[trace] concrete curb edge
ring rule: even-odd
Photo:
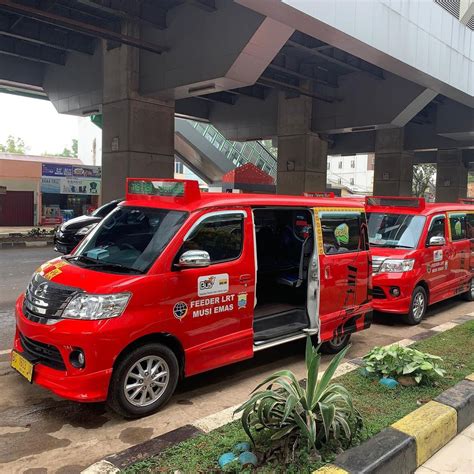
[[[29,241],[7,242],[0,242],[0,249],[21,248],[42,247],[51,246],[55,243],[51,240],[52,241]]]
[[[83,470],[81,474],[116,474],[122,469],[140,460],[157,455],[167,448],[200,434],[208,433],[232,421],[234,411],[240,405],[236,405],[225,409],[219,412],[197,420],[193,423],[162,434],[143,443],[128,448],[118,453],[106,457]],[[395,435],[391,432],[396,431],[400,441],[395,448],[384,446],[386,452],[378,461],[384,469],[384,474],[397,474],[413,472],[400,470],[399,467],[405,464],[409,467],[416,461],[416,443],[414,438],[392,427],[389,427],[360,445],[347,451],[336,458],[334,462],[314,472],[320,474],[342,474],[362,471],[347,470],[343,467],[336,464],[341,456],[363,447],[373,440],[382,446]],[[419,334],[416,339],[404,339],[388,345],[400,344],[406,346],[457,326],[474,318],[474,312],[455,319],[449,324],[443,324]],[[341,364],[335,374],[336,377],[357,369],[361,364],[361,358],[356,358]],[[459,403],[463,406],[467,404],[471,408],[471,424],[474,420],[474,374],[470,374],[463,382],[472,380],[472,390],[470,402],[464,400]],[[361,455],[367,458],[368,453],[378,453],[369,445],[367,450]],[[391,461],[398,470],[390,470],[389,465]],[[441,394],[437,399],[455,388],[458,384]],[[469,413],[468,409],[460,412],[462,417]],[[467,420],[460,424],[457,420],[457,427],[462,426]],[[364,469],[364,473],[373,472]]]

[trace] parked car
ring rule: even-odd
[[[258,351],[312,335],[325,351],[334,353],[347,346],[351,333],[369,328],[372,322],[370,257],[364,205],[350,200],[276,195],[200,193],[197,181],[128,178],[126,201],[121,203],[89,233],[70,256],[57,257],[41,266],[16,304],[16,333],[11,365],[28,380],[51,390],[62,397],[83,402],[106,401],[116,411],[126,417],[145,416],[157,410],[171,397],[181,376],[189,376],[250,358]]]
[[[474,207],[461,203],[426,203],[423,198],[383,197],[368,197],[366,207],[368,215],[369,236],[373,266],[373,306],[375,310],[388,313],[397,313],[403,315],[408,324],[417,324],[421,322],[429,305],[462,293],[470,301],[474,301]]]
[[[124,199],[118,199],[107,203],[98,208],[90,215],[84,215],[69,220],[58,227],[54,236],[54,250],[60,253],[66,254],[70,253],[87,234],[108,214]]]

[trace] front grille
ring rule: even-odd
[[[57,284],[46,279],[37,273],[35,274],[26,291],[23,306],[23,312],[26,318],[34,322],[45,324],[53,322],[61,317],[62,312],[73,296],[82,291],[80,289]]]
[[[385,259],[385,257],[376,256],[372,256],[372,270],[373,274],[377,273],[379,270],[382,264]]]
[[[372,295],[374,299],[385,299],[386,297],[386,296],[382,288],[377,286],[375,286],[372,291]]]
[[[57,370],[67,370],[59,350],[54,346],[38,342],[26,337],[20,333],[20,341],[26,355],[32,359],[32,362],[37,362]]]

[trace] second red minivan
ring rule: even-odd
[[[427,204],[423,198],[383,197],[367,197],[366,208],[368,215],[368,225],[373,267],[373,309],[384,312],[402,314],[408,324],[417,324],[421,322],[429,305],[462,293],[470,301],[474,301],[474,207],[462,203],[454,204]]]

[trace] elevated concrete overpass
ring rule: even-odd
[[[104,118],[103,149],[104,199],[113,198],[125,176],[169,176],[173,175],[175,115],[212,122],[228,139],[243,141],[278,137],[279,154],[277,172],[278,191],[292,193],[326,189],[326,154],[375,152],[375,193],[407,194],[411,193],[411,170],[415,157],[424,152],[438,163],[438,200],[454,200],[466,194],[467,169],[474,147],[474,34],[466,17],[469,7],[458,13],[463,23],[434,0],[350,0],[346,1],[320,0],[144,0],[139,2],[112,0],[58,0],[47,4],[40,0],[0,0],[0,80],[42,88],[60,113],[83,115],[102,113]]]

